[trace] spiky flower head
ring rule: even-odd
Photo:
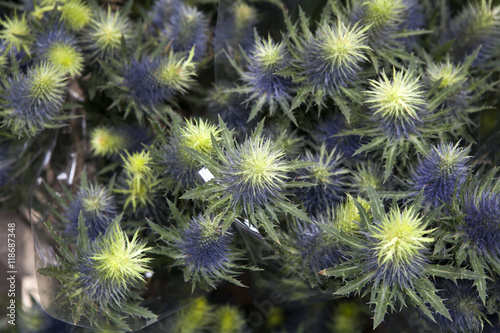
[[[65,210],[65,215],[69,223],[66,231],[75,236],[78,234],[78,226],[80,213],[82,215],[87,229],[89,239],[93,241],[100,235],[105,233],[110,223],[117,215],[117,208],[115,204],[115,198],[106,187],[99,185],[86,184],[81,187],[71,203]]]
[[[334,150],[328,152],[325,146],[322,145],[319,153],[315,154],[309,151],[306,151],[305,161],[312,162],[307,168],[297,170],[298,179],[316,184],[316,186],[297,188],[295,192],[298,199],[303,202],[307,212],[314,215],[323,212],[340,201],[344,195],[346,183],[346,175],[348,171],[340,166],[341,160],[341,155]]]
[[[318,278],[317,273],[323,269],[336,266],[342,261],[343,256],[341,252],[343,245],[338,242],[332,235],[324,231],[318,224],[332,224],[331,217],[326,214],[316,216],[314,223],[303,222],[299,222],[294,230],[294,246],[298,252],[298,256],[293,261],[299,261],[301,271],[305,272]]]
[[[227,280],[233,282],[237,282],[234,278],[237,274],[236,269],[235,260],[241,259],[241,254],[231,246],[232,234],[228,232],[222,233],[222,222],[220,217],[198,215],[192,218],[188,225],[181,232],[180,238],[173,245],[173,255],[178,261],[177,265],[183,266],[185,281],[193,281],[193,286],[199,283],[207,285],[214,288],[216,283],[221,280]]]
[[[402,211],[397,207],[393,208],[377,223],[372,226],[369,236],[374,239],[373,250],[377,266],[375,279],[390,284],[396,284],[402,287],[406,287],[412,285],[413,280],[421,275],[426,261],[423,253],[426,249],[428,244],[433,242],[434,238],[426,236],[434,230],[427,229],[422,217],[417,215],[418,213],[414,206],[409,206]]]
[[[402,29],[411,30],[415,30],[421,27],[424,22],[424,17],[423,12],[417,1],[413,0],[371,0],[367,1],[357,1],[351,14],[351,22],[360,22],[364,25],[369,27],[368,32],[370,46],[376,49],[391,48],[398,45],[393,35]]]
[[[138,230],[130,240],[125,232],[114,222],[109,227],[105,234],[92,243],[88,253],[80,258],[77,267],[76,279],[78,288],[76,292],[84,293],[84,297],[98,304],[105,309],[109,307],[119,307],[130,301],[133,292],[145,286],[144,274],[150,270],[149,265],[151,259],[145,256],[151,248],[138,241]]]
[[[58,115],[64,99],[65,91],[65,75],[57,68],[53,65],[47,62],[41,62],[29,68],[26,74],[22,74],[8,79],[6,88],[5,101],[3,104],[5,117],[3,121],[4,125],[17,135],[32,136],[36,135],[41,129],[55,124]]]
[[[196,76],[196,65],[193,61],[194,53],[194,47],[186,58],[180,54],[171,52],[169,56],[159,61],[157,69],[152,73],[154,78],[162,85],[166,87],[168,93],[172,95],[177,93],[184,94],[190,87],[194,81],[193,77]]]
[[[126,147],[126,138],[122,135],[112,129],[105,127],[97,127],[91,132],[90,139],[90,145],[95,154],[101,156],[109,156],[116,155]]]
[[[366,195],[367,187],[370,186],[374,188],[375,190],[380,191],[386,187],[387,183],[388,182],[384,183],[383,173],[383,169],[381,164],[371,160],[367,160],[369,161],[357,163],[355,170],[352,173],[351,187],[358,193],[361,194]]]
[[[253,100],[255,104],[255,108],[261,108],[268,103],[269,106],[269,112],[272,116],[279,105],[285,112],[288,111],[293,90],[291,78],[282,76],[276,72],[288,66],[290,58],[284,42],[275,43],[270,36],[267,39],[263,38],[258,38],[251,53],[249,66],[247,71],[242,74],[242,79],[246,84],[245,91],[249,91],[249,96],[248,100]],[[249,116],[250,121],[255,116],[257,109]]]
[[[242,312],[240,311],[238,307],[227,304],[218,307],[213,313],[213,317],[212,332],[229,333],[235,333],[242,332],[246,323],[245,319]]]
[[[356,24],[352,26],[343,22],[339,19],[336,24],[331,25],[324,23],[319,26],[314,36],[309,43],[303,50],[304,54],[300,65],[302,69],[301,74],[305,77],[305,81],[313,86],[314,91],[319,90],[327,94],[334,94],[342,87],[346,86],[352,81],[356,79],[358,73],[361,68],[361,63],[367,60],[365,55],[366,51],[370,49],[367,45],[366,36],[366,32],[367,28]]]
[[[85,45],[85,50],[88,54],[92,62],[99,60],[105,60],[109,57],[113,58],[117,55],[121,47],[122,37],[128,45],[133,36],[130,24],[127,17],[123,16],[119,12],[108,9],[107,11],[101,10],[96,13],[89,24],[85,32],[85,36],[83,40]]]
[[[464,241],[468,244],[469,250],[477,253],[483,256],[491,255],[496,257],[500,252],[500,194],[487,189],[482,189],[478,186],[471,189],[469,188],[465,189],[465,193],[461,199],[460,205],[462,217],[457,227],[461,233]]]
[[[221,131],[218,126],[202,119],[191,118],[187,120],[180,129],[180,134],[179,134],[182,145],[189,148],[196,150],[205,154],[211,154],[213,149],[212,136],[217,140],[220,139],[220,133]]]
[[[76,38],[72,35],[68,33],[64,27],[58,26],[38,36],[35,45],[35,51],[39,57],[48,61],[65,74],[72,76],[79,74],[83,70],[84,62],[83,57],[76,45]]]
[[[444,62],[438,62],[440,63],[433,62],[428,65],[426,73],[431,84],[441,81],[439,85],[440,88],[446,88],[456,84],[464,83],[467,79],[467,74],[464,70],[463,66],[454,64],[448,59]]]
[[[6,50],[14,49],[15,50],[22,50],[29,55],[30,51],[29,47],[30,43],[28,38],[31,32],[30,28],[26,19],[25,13],[20,17],[18,17],[17,12],[14,12],[13,18],[6,16],[4,20],[0,20],[0,25],[2,26],[2,30],[0,32],[0,39],[4,42],[6,46]]]
[[[399,138],[406,137],[415,132],[417,127],[421,122],[422,115],[425,111],[426,103],[425,94],[419,81],[419,77],[416,77],[412,70],[404,70],[398,71],[393,68],[393,74],[391,79],[388,78],[384,70],[381,74],[379,80],[370,80],[371,89],[365,92],[367,97],[365,101],[370,107],[374,118],[385,132],[386,136]]]
[[[479,47],[481,48],[473,65],[478,65],[490,59],[494,56],[498,54],[498,46],[500,43],[500,6],[493,6],[492,0],[480,0],[482,1],[470,2],[450,23],[450,28],[446,39],[453,39],[454,43],[452,44],[451,51],[457,61],[462,61]]]
[[[357,206],[356,205],[355,200],[362,205],[363,208],[368,212],[370,212],[370,203],[359,196],[355,199],[348,193],[347,194],[345,200],[340,204],[335,207],[335,223],[337,228],[343,232],[348,234],[352,234],[355,232],[360,230],[361,217]]]
[[[93,16],[93,12],[90,6],[82,0],[64,0],[62,4],[57,7],[61,15],[61,19],[68,28],[74,31],[79,31],[89,24]]]
[[[472,283],[466,280],[460,280],[455,284],[448,280],[443,280],[439,286],[441,290],[440,293],[449,312],[451,320],[441,315],[437,315],[436,320],[441,332],[459,333],[460,332],[483,332],[484,321],[486,321],[485,308],[473,287]]]
[[[170,25],[164,28],[164,32],[167,38],[172,40],[171,48],[176,52],[186,52],[194,48],[195,52],[193,59],[199,61],[206,53],[208,38],[208,22],[203,12],[199,11],[197,8],[185,5],[181,5],[170,20]]]
[[[241,145],[227,149],[225,153],[226,158],[222,166],[223,170],[221,174],[221,184],[224,184],[226,190],[224,196],[232,196],[232,205],[241,204],[246,207],[264,206],[272,202],[273,199],[280,197],[286,181],[288,177],[287,173],[292,170],[289,162],[285,160],[285,154],[279,146],[279,141],[275,141],[265,138],[261,135],[254,135],[245,140]]]
[[[458,143],[454,146],[452,143],[446,144],[442,143],[437,146],[434,146],[428,155],[419,160],[417,167],[413,170],[412,177],[413,188],[417,191],[424,190],[424,202],[431,205],[432,207],[436,207],[444,203],[450,204],[452,200],[452,196],[455,190],[458,192],[465,179],[470,168],[467,164],[469,157],[468,155],[469,149],[459,148]]]

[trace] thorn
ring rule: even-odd
[[[322,270],[317,273],[321,275],[326,275],[326,270]]]

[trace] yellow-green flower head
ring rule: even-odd
[[[91,244],[90,252],[87,257],[83,256],[80,261],[78,267],[77,279],[78,285],[86,296],[105,307],[119,305],[128,301],[131,293],[136,289],[145,285],[144,274],[150,270],[149,265],[151,259],[146,256],[147,252],[152,249],[143,244],[138,241],[138,231],[130,240],[124,231],[119,227],[118,223],[114,222],[109,227],[104,236],[99,238]]]
[[[124,168],[130,177],[144,177],[152,173],[151,164],[152,166],[152,158],[149,152],[145,151],[137,152],[132,154],[126,153],[126,157],[122,157],[124,162]]]
[[[234,16],[235,17],[234,21],[236,25],[236,29],[239,30],[243,29],[255,22],[257,18],[257,13],[254,7],[250,6],[244,2],[239,1],[234,4],[233,8]]]
[[[463,66],[453,64],[449,59],[445,62],[437,63],[430,63],[427,69],[427,73],[430,83],[433,84],[440,80],[439,88],[446,88],[456,84],[463,83],[467,80],[466,72],[464,71]]]
[[[353,197],[348,193],[346,198],[341,204],[336,207],[335,212],[335,222],[338,229],[346,233],[351,234],[359,230],[359,224],[361,221],[361,217],[358,209],[356,205]],[[370,203],[362,198],[358,196],[356,199],[365,209],[368,212],[370,212]]]
[[[108,157],[117,154],[125,148],[127,144],[126,138],[120,133],[111,129],[104,127],[99,127],[94,129],[91,133],[90,138],[90,145],[95,154],[99,156],[106,156]]]
[[[220,139],[220,135],[221,131],[218,126],[211,123],[207,121],[200,119],[191,118],[186,121],[180,130],[180,140],[182,145],[189,148],[193,149],[206,154],[210,155],[213,149],[212,136],[217,140]]]
[[[356,167],[355,171],[353,171],[352,186],[359,194],[365,194],[368,185],[372,186],[376,191],[380,191],[385,188],[384,184],[383,171],[382,164],[369,160],[362,163],[358,163]]]
[[[63,72],[68,74],[72,76],[78,75],[83,69],[83,64],[84,60],[82,55],[76,48],[69,44],[63,43],[57,43],[50,47],[47,51],[45,57]]]
[[[97,59],[104,59],[109,56],[113,56],[120,50],[122,38],[127,42],[132,39],[132,33],[129,21],[118,12],[114,12],[109,9],[106,11],[100,10],[91,21],[85,33],[86,39],[85,41],[86,45],[85,49],[90,53],[91,60],[94,61]]]
[[[301,65],[303,74],[308,82],[313,85],[315,90],[322,90],[327,93],[332,94],[340,88],[345,86],[356,78],[357,74],[361,68],[360,64],[367,59],[365,55],[366,51],[370,49],[367,45],[366,36],[366,32],[367,28],[356,24],[353,26],[345,24],[339,19],[335,25],[324,24],[320,25],[309,45],[304,50],[303,60]]]
[[[379,221],[373,226],[369,236],[374,239],[373,249],[377,262],[378,267],[377,272],[377,279],[382,279],[387,283],[397,283],[401,286],[411,282],[411,280],[422,272],[422,268],[425,263],[425,259],[423,254],[428,244],[433,242],[434,238],[426,236],[434,230],[426,230],[426,224],[416,210],[414,206],[410,206],[401,211],[399,207],[393,208]]]
[[[89,24],[91,20],[93,15],[92,10],[89,5],[82,0],[64,0],[62,5],[57,7],[61,14],[61,19],[68,28],[74,31],[79,31]]]
[[[175,323],[171,329],[172,332],[193,333],[197,333],[203,331],[213,319],[212,320],[213,312],[213,306],[209,304],[205,297],[201,297],[180,311],[176,319]]]
[[[194,47],[187,58],[171,52],[167,58],[161,60],[156,71],[153,74],[156,80],[162,85],[166,86],[172,95],[177,92],[178,93],[184,94],[194,81],[194,76],[196,76],[196,65],[192,60],[194,56]]]
[[[30,42],[26,39],[28,38],[31,32],[24,12],[20,19],[15,11],[12,18],[6,16],[4,20],[0,20],[0,25],[2,26],[2,30],[0,32],[0,38],[5,42],[7,46],[7,50],[13,47],[18,50],[22,50],[29,55],[30,53],[29,46]]]
[[[224,305],[217,308],[213,315],[213,319],[212,332],[225,333],[241,333],[246,321],[242,314],[237,307],[229,305]]]
[[[238,202],[244,206],[248,205],[252,206],[263,206],[271,202],[273,198],[280,197],[280,193],[285,185],[285,180],[289,178],[287,174],[291,169],[290,163],[286,161],[284,152],[279,147],[279,143],[266,138],[260,135],[256,135],[248,139],[236,149],[231,149],[226,152],[226,162],[223,166],[223,170],[221,178],[221,184],[225,184],[226,188],[225,195],[232,195],[234,205]]]
[[[371,89],[365,92],[366,96],[365,102],[369,105],[374,118],[389,137],[407,137],[416,131],[415,127],[421,123],[421,116],[425,111],[426,104],[425,94],[419,81],[419,77],[415,76],[411,70],[397,70],[393,69],[393,74],[391,79],[388,78],[384,70],[381,74],[379,80],[370,80]]]

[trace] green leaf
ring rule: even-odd
[[[358,291],[359,292],[361,288],[362,288],[368,283],[369,283],[372,278],[375,274],[375,272],[370,272],[370,273],[364,276],[352,281],[348,281],[343,287],[337,290],[334,294],[339,295],[347,295],[354,291]]]
[[[177,240],[175,236],[173,236],[171,232],[169,230],[162,227],[161,227],[148,219],[146,219],[149,225],[152,229],[154,231],[159,235],[160,235],[161,239],[167,242],[174,242]]]
[[[350,110],[345,102],[338,96],[332,95],[331,97],[340,109],[342,113],[345,117],[348,123],[350,123]]]
[[[82,211],[81,210],[78,219],[78,230],[77,245],[79,250],[84,250],[89,249],[90,245],[90,241],[88,236],[88,232],[83,215]]]
[[[473,270],[476,274],[485,276],[484,266],[483,266],[482,262],[480,262],[476,252],[475,251],[471,251],[470,256],[470,262]],[[486,304],[486,281],[485,277],[477,279],[474,280],[474,284],[476,287],[483,304]]]
[[[61,280],[63,280],[67,277],[65,271],[60,268],[56,267],[44,267],[36,270],[38,273],[44,276],[52,278],[57,278]]]
[[[366,247],[365,246],[362,241],[354,236],[349,235],[339,230],[332,226],[321,223],[316,224],[324,230],[329,234],[333,236],[340,242],[343,244],[348,246],[353,249],[363,249]]]
[[[467,270],[463,268],[459,268],[446,265],[437,265],[429,264],[425,269],[425,275],[437,276],[449,279],[456,281],[456,279],[470,279],[472,280],[484,278],[485,276]]]
[[[373,322],[373,329],[379,326],[379,325],[383,320],[387,311],[387,307],[391,304],[391,289],[389,285],[383,282],[381,288],[377,291],[377,295],[374,301],[375,307]]]
[[[145,308],[133,303],[123,303],[125,304],[121,304],[121,309],[122,307],[123,312],[133,315],[137,315],[144,318],[155,318],[158,316],[146,308]]]
[[[275,205],[279,207],[285,212],[290,214],[303,221],[312,223],[311,219],[309,218],[307,214],[297,208],[297,207],[290,203],[283,201],[277,201],[276,200]]]
[[[435,321],[434,317],[429,309],[425,304],[423,300],[419,297],[413,289],[409,288],[408,287],[405,291],[406,295],[409,296],[410,300],[421,309],[424,314],[434,322],[436,322]]]
[[[349,262],[345,262],[347,263],[340,264],[335,267],[325,269],[319,272],[319,274],[324,275],[328,277],[332,276],[336,277],[340,277],[344,278],[348,276],[355,275],[361,270],[360,266],[357,265]]]
[[[422,283],[417,284],[417,290],[425,301],[429,303],[436,311],[447,318],[447,319],[452,320],[451,316],[443,303],[443,300],[436,295],[436,290],[432,284],[426,278],[425,281],[418,281]],[[430,284],[430,289],[429,287]]]
[[[373,186],[367,182],[365,183],[366,187],[365,188],[368,195],[369,199],[373,217],[375,220],[379,221],[385,216],[385,212],[383,204],[379,196]]]

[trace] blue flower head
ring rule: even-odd
[[[81,187],[73,200],[66,209],[64,214],[69,223],[66,231],[75,237],[78,233],[79,214],[82,214],[88,234],[89,239],[94,240],[100,235],[105,233],[110,223],[117,215],[117,209],[114,197],[107,188],[101,185],[96,186],[89,184]]]
[[[479,47],[481,47],[478,55],[473,64],[476,66],[490,59],[494,56],[498,54],[498,45],[500,45],[500,6],[493,6],[491,0],[483,0],[472,3],[472,2],[457,15],[450,23],[450,27],[446,39],[454,41],[451,47],[451,52],[456,61],[462,61]]]
[[[387,137],[396,138],[409,137],[409,135],[417,132],[417,128],[422,122],[422,116],[425,112],[427,103],[425,98],[425,94],[419,81],[419,77],[416,77],[411,70],[404,70],[398,71],[393,68],[393,74],[391,79],[387,76],[385,72],[381,73],[379,80],[370,80],[371,89],[365,92],[367,96],[365,102],[369,105],[373,118],[377,123]]]
[[[477,187],[472,189],[465,189],[465,193],[460,203],[462,216],[463,216],[457,227],[461,232],[464,241],[468,243],[470,248],[482,255],[492,255],[497,256],[500,252],[500,194],[491,191],[487,189],[483,190]]]
[[[377,223],[370,228],[369,237],[373,242],[369,250],[368,258],[370,270],[375,271],[374,280],[376,284],[382,282],[388,285],[395,285],[401,288],[407,288],[413,286],[413,282],[422,276],[422,273],[427,263],[425,255],[428,243],[432,243],[434,239],[426,235],[433,231],[426,228],[426,223],[418,213],[414,206],[410,206],[401,211],[398,207],[393,208]]]
[[[157,36],[164,27],[169,24],[172,17],[177,14],[181,7],[185,6],[182,0],[156,0],[150,12],[151,22],[148,30],[152,35]]]
[[[45,62],[41,62],[29,68],[26,74],[22,74],[9,78],[6,85],[5,102],[3,103],[5,117],[3,120],[4,125],[17,135],[31,136],[35,135],[44,128],[55,124],[63,102],[65,93],[65,75],[60,70],[50,63]]]
[[[329,219],[324,215],[320,215],[315,219],[314,223],[304,222],[299,222],[294,230],[294,246],[298,252],[298,257],[294,260],[299,261],[302,269],[312,275],[316,275],[320,271],[324,269],[336,266],[342,261],[343,256],[341,252],[342,247],[333,236],[323,230],[317,223],[327,224]]]
[[[83,65],[84,59],[79,49],[76,44],[76,38],[71,34],[62,26],[56,26],[42,33],[37,38],[34,47],[34,51],[40,58],[48,61],[51,63],[62,72],[71,76],[74,76],[80,73],[83,69]]]
[[[436,321],[440,328],[441,332],[459,333],[460,332],[482,332],[484,325],[483,321],[486,319],[485,308],[473,287],[473,284],[467,280],[459,280],[456,284],[448,280],[443,280],[439,286],[441,290],[440,295],[446,308],[448,309],[451,320],[440,314],[436,315]]]
[[[149,269],[148,265],[151,259],[144,256],[152,248],[147,248],[145,244],[139,242],[137,231],[130,240],[116,222],[113,222],[107,231],[90,244],[89,249],[84,249],[78,259],[74,276],[76,289],[70,292],[80,292],[79,296],[86,302],[85,306],[93,306],[97,305],[104,310],[112,308],[121,312],[122,305],[138,299],[133,293],[144,287],[146,283],[144,275]]]
[[[250,115],[249,120],[256,116],[257,111],[265,105],[269,105],[269,114],[273,115],[278,106],[286,112],[290,109],[291,96],[293,92],[291,78],[282,76],[276,72],[286,67],[289,63],[291,58],[289,55],[283,42],[276,43],[269,36],[268,39],[258,38],[251,53],[249,66],[247,71],[242,74],[242,79],[246,84],[245,89],[249,94],[248,100],[254,101],[255,105],[255,110]]]
[[[252,127],[252,122],[248,123],[247,122],[249,115],[249,111],[245,105],[243,97],[238,93],[230,91],[229,92],[230,86],[225,84],[217,84],[208,93],[208,109],[214,118],[221,117],[229,129],[236,131],[241,135],[246,134],[247,130]]]
[[[438,146],[434,146],[428,155],[421,159],[412,173],[412,183],[414,190],[418,192],[424,188],[424,202],[436,208],[443,203],[450,204],[455,190],[458,192],[465,179],[470,168],[467,164],[469,157],[468,155],[469,149],[464,149],[450,143],[448,144],[441,143]]]
[[[107,11],[99,10],[94,16],[85,31],[82,40],[84,50],[91,63],[95,63],[97,60],[104,61],[108,61],[108,58],[115,58],[121,49],[122,38],[124,39],[127,46],[129,46],[133,36],[132,29],[128,18],[122,15],[117,11],[114,12],[109,9]]]
[[[232,235],[228,232],[222,233],[222,221],[217,217],[197,215],[197,217],[193,217],[189,223],[180,233],[178,240],[172,244],[172,256],[178,260],[177,265],[183,266],[185,281],[192,280],[194,286],[198,283],[206,284],[214,288],[216,283],[222,279],[228,280],[232,282],[236,281],[233,277],[237,274],[235,260],[241,259],[241,253],[231,247]]]
[[[303,202],[307,212],[314,215],[325,212],[329,208],[338,203],[344,195],[346,184],[346,175],[348,171],[340,166],[340,155],[334,149],[328,153],[326,148],[323,144],[318,154],[314,154],[309,151],[306,152],[305,160],[312,163],[305,169],[298,169],[297,174],[298,179],[316,184],[315,186],[300,188],[296,189],[295,193],[298,199]]]
[[[164,27],[162,33],[166,35],[167,38],[172,40],[171,48],[176,52],[189,52],[194,46],[195,50],[194,60],[199,61],[205,54],[207,49],[208,35],[208,22],[204,14],[192,6],[182,5],[174,14],[170,21],[170,26]]]
[[[337,135],[351,128],[347,124],[344,116],[336,115],[327,118],[320,122],[314,132],[315,136],[320,143],[325,145],[328,151],[335,150],[347,158],[355,158],[354,153],[364,144],[368,142],[359,135]]]
[[[306,42],[300,62],[300,68],[302,79],[299,80],[312,86],[313,91],[320,91],[324,94],[333,95],[337,93],[341,87],[344,87],[357,78],[357,74],[361,69],[361,63],[367,60],[365,55],[366,51],[370,49],[367,45],[366,36],[366,32],[367,28],[356,24],[352,26],[339,20],[336,24],[331,25],[326,23],[321,24],[316,31],[315,36]]]
[[[357,1],[351,13],[351,22],[360,22],[364,25],[369,27],[367,32],[370,46],[375,49],[391,48],[396,47],[398,43],[393,35],[401,30],[416,30],[422,27],[424,23],[424,17],[422,9],[416,0],[371,0],[367,1]]]

